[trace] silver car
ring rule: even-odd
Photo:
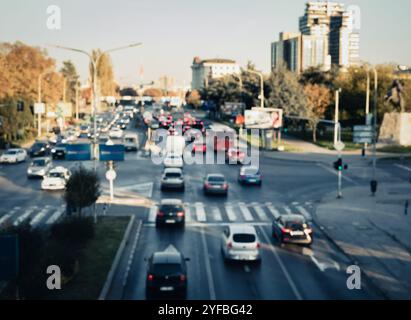
[[[42,178],[48,174],[52,167],[52,162],[50,158],[43,157],[41,158],[37,158],[33,160],[27,170],[27,176],[29,179],[32,178]]]
[[[161,179],[161,188],[162,190],[169,189],[183,189],[184,191],[185,185],[184,178],[182,170],[178,168],[166,168]]]
[[[257,262],[261,260],[260,247],[260,241],[256,230],[254,226],[244,225],[230,225],[224,229],[221,239],[221,250],[225,261],[231,260],[244,261],[257,261]]]

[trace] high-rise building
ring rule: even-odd
[[[308,2],[306,5],[305,14],[299,18],[299,34],[291,33],[281,33],[279,41],[271,44],[271,62],[272,68],[277,68],[282,62],[291,70],[297,72],[302,72],[312,67],[320,68],[325,71],[330,69],[332,64],[344,68],[354,65],[358,65],[360,60],[359,53],[359,12],[350,8],[347,10],[343,4],[325,1],[327,2]]]
[[[240,74],[240,68],[238,64],[233,60],[216,58],[217,59],[209,59],[203,60],[198,57],[195,57],[191,66],[192,70],[192,90],[196,90],[204,88],[208,83],[209,80],[219,78],[229,74]]]

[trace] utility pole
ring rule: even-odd
[[[336,145],[338,141],[338,132],[337,127],[339,124],[339,97],[341,90],[342,89],[339,89],[335,91],[335,110],[334,129],[334,145]]]
[[[335,164],[336,168],[338,171],[337,199],[341,199],[342,197],[342,171],[343,169],[342,156],[341,152],[344,148],[345,147],[341,140],[341,126],[339,122],[339,97],[341,90],[342,89],[338,89],[335,93],[335,109],[334,132],[334,148],[337,150],[338,154],[338,160]]]
[[[378,183],[376,179],[376,146],[378,137],[377,118],[377,110],[378,88],[378,73],[375,67],[374,70],[374,91],[373,112],[373,179],[371,182],[371,190],[373,197],[377,191]]]
[[[366,104],[365,115],[366,125],[369,125],[369,121],[370,103],[370,76],[368,68],[366,71],[367,77],[367,82],[366,87],[367,85],[366,92]],[[369,144],[365,143],[363,149],[362,156],[364,157],[366,156],[366,152],[368,145]]]

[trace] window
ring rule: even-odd
[[[233,237],[233,241],[237,242],[238,243],[252,243],[256,241],[256,238],[254,234],[248,234],[242,233],[244,234],[238,233],[240,234],[235,234]]]

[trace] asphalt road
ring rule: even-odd
[[[275,216],[298,212],[311,219],[323,194],[336,188],[337,179],[331,165],[293,161],[281,161],[260,155],[260,169],[263,175],[263,185],[259,187],[243,187],[237,183],[238,165],[186,165],[184,169],[186,184],[186,192],[161,192],[159,182],[163,167],[156,165],[140,152],[127,154],[125,162],[117,164],[118,177],[115,182],[116,192],[126,192],[145,197],[156,203],[165,198],[178,198],[183,200],[187,209],[186,230],[157,230],[154,226],[154,209],[147,208],[139,218],[143,219],[143,225],[133,257],[130,270],[122,297],[126,299],[145,299],[146,258],[156,251],[162,250],[171,244],[192,260],[188,264],[188,299],[375,299],[380,297],[364,283],[361,291],[348,290],[346,285],[348,261],[324,236],[318,228],[314,226],[315,241],[311,248],[289,245],[281,246],[271,237],[270,226]],[[26,175],[27,163],[0,166],[0,219],[12,223],[32,219],[36,226],[51,224],[64,214],[64,206],[61,192],[45,192],[40,190],[40,180],[27,180]],[[220,249],[220,238],[223,226],[234,223],[245,223],[255,225],[262,241],[262,261],[260,265],[249,263],[224,263]],[[202,192],[202,180],[207,173],[223,173],[230,184],[228,197],[207,197]],[[378,176],[380,181],[402,181],[409,178],[409,172],[389,162],[379,164]],[[362,163],[345,172],[344,185],[355,185],[369,180],[370,170],[369,161]],[[103,184],[103,192],[107,193],[107,183],[104,178],[105,165],[101,163],[98,168]],[[59,165],[70,167],[78,164],[58,160]],[[137,131],[144,142],[144,132],[139,128]],[[92,162],[86,162],[85,166],[91,166]]]

